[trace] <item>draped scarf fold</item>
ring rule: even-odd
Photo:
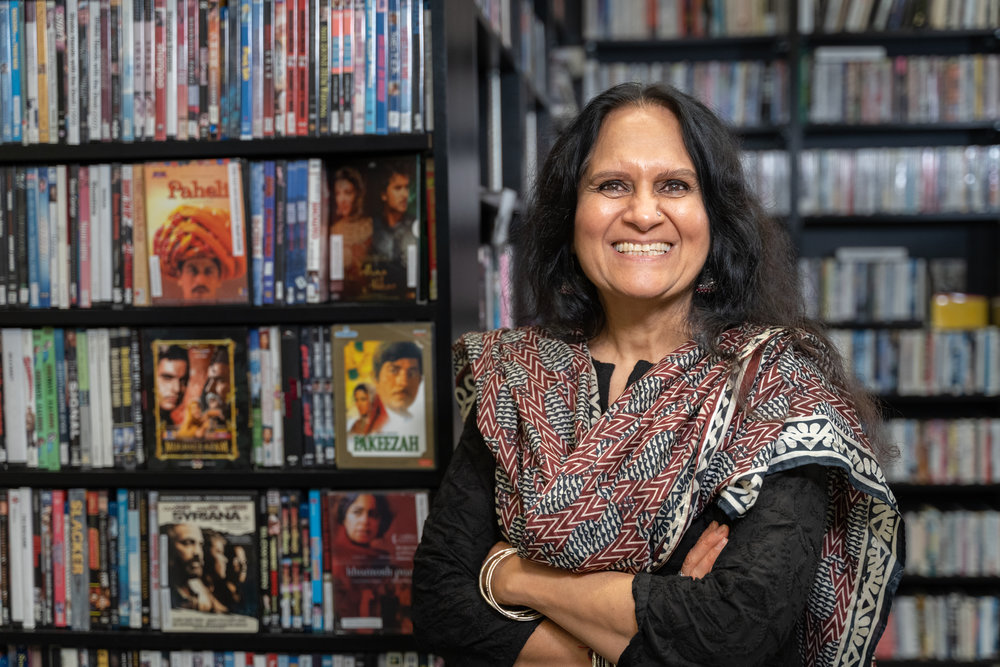
[[[797,626],[806,665],[869,665],[903,567],[902,520],[856,412],[807,355],[797,350],[795,342],[809,335],[788,329],[745,327],[727,330],[718,340],[723,356],[708,355],[692,340],[658,362],[601,413],[594,367],[586,344],[560,341],[537,327],[468,334],[455,343],[456,394],[464,412],[477,406],[477,424],[496,461],[496,508],[499,523],[510,542],[527,558],[577,572],[612,570],[631,572],[655,571],[669,558],[692,521],[712,502],[734,519],[751,509],[767,474],[817,462],[833,469],[822,552],[807,610]]]

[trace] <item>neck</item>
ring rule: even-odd
[[[690,339],[691,333],[688,318],[690,310],[690,298],[682,304],[674,304],[662,309],[650,310],[646,304],[639,307],[631,307],[628,303],[605,304],[606,322],[602,331],[589,342],[593,356],[603,361],[631,369],[639,359],[655,363],[672,352]]]
[[[402,218],[402,214],[394,210],[390,209],[384,209],[384,216],[386,221],[390,227],[394,227],[400,222]]]

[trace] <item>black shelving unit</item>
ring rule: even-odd
[[[110,469],[47,471],[0,467],[4,485],[44,488],[153,488],[165,490],[263,490],[268,488],[399,489],[436,489],[450,458],[455,436],[450,351],[454,336],[475,326],[464,314],[477,309],[477,295],[467,291],[466,257],[475,261],[476,239],[466,234],[466,202],[462,200],[463,184],[469,157],[463,126],[472,89],[461,85],[468,61],[461,56],[466,37],[459,13],[443,0],[430,1],[433,96],[433,133],[383,136],[356,135],[217,141],[180,141],[54,145],[0,146],[0,165],[130,162],[224,158],[250,159],[360,156],[418,153],[435,160],[438,299],[427,303],[333,303],[290,307],[242,305],[51,310],[8,308],[0,310],[4,327],[148,327],[297,324],[344,324],[402,321],[432,322],[435,327],[434,354],[436,466],[431,470],[258,469],[249,471],[133,470]],[[398,635],[335,635],[331,633],[170,633],[128,630],[78,632],[54,629],[20,630],[0,628],[0,644],[62,647],[172,650],[176,648],[295,653],[339,653],[416,650],[414,637]],[[478,211],[478,199],[469,210]]]

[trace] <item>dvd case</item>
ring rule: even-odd
[[[147,329],[142,332],[145,405],[149,406],[145,416],[147,459],[150,468],[249,468],[250,441],[248,425],[249,404],[246,379],[247,359],[247,330],[239,328],[217,330],[195,329]]]
[[[341,468],[433,468],[435,464],[435,446],[433,428],[433,375],[432,352],[433,330],[431,323],[383,323],[336,327],[332,332],[336,406],[336,465]]]

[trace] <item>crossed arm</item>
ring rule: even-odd
[[[633,575],[619,572],[604,572],[577,574],[514,556],[506,558],[494,572],[491,588],[499,604],[530,607],[541,612],[547,620],[529,638],[515,664],[521,667],[532,665],[549,666],[555,659],[560,664],[573,664],[582,658],[581,664],[590,664],[587,653],[588,647],[613,662],[622,654],[638,630],[632,588]],[[729,527],[713,521],[686,556],[681,571],[694,578],[700,578],[709,572],[727,542]],[[490,550],[490,554],[511,545],[499,542]]]
[[[776,475],[766,486],[750,517],[733,526],[727,543],[723,531],[697,548],[694,537],[704,533],[711,517],[698,517],[672,558],[655,574],[600,573],[576,575],[510,557],[494,572],[493,593],[502,604],[531,606],[545,614],[545,621],[515,622],[502,617],[481,598],[477,584],[481,564],[491,551],[502,546],[494,508],[493,481],[495,463],[474,426],[466,428],[423,530],[423,537],[415,558],[413,608],[415,632],[425,649],[443,656],[449,665],[495,667],[499,665],[589,665],[588,648],[622,665],[731,665],[736,654],[749,666],[795,650],[793,629],[805,602],[809,583],[817,565],[826,502],[825,473],[812,471]]]

